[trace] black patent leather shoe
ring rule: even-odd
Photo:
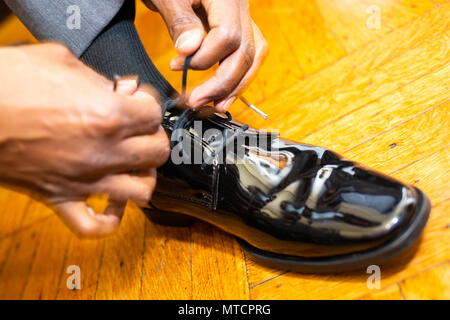
[[[275,267],[301,271],[338,271],[366,267],[372,264],[378,264],[403,252],[417,239],[424,227],[430,212],[430,204],[425,195],[418,189],[345,159],[330,150],[280,139],[266,139],[270,142],[264,147],[247,144],[254,136],[267,137],[266,133],[244,127],[228,118],[216,114],[201,122],[201,132],[194,130],[195,111],[173,111],[167,112],[163,125],[174,141],[173,147],[178,157],[201,149],[205,158],[201,164],[174,164],[181,159],[172,157],[158,172],[158,182],[149,209],[144,209],[151,220],[164,224],[189,224],[193,217],[210,223],[235,236],[243,248],[258,260]],[[205,134],[210,129],[229,134],[224,144],[242,148],[245,152],[240,156],[217,147],[220,143]],[[174,129],[183,127],[190,138],[188,147],[174,139]],[[220,153],[223,161],[216,161]]]
[[[419,189],[345,159],[330,150],[281,139],[270,133],[255,130],[233,121],[228,113],[226,117],[216,114],[202,121],[196,120],[197,112],[190,110],[181,111],[173,108],[170,100],[164,111],[163,126],[171,139],[172,153],[168,162],[158,170],[158,181],[149,208],[142,209],[153,222],[168,225],[188,225],[197,219],[210,223],[235,236],[242,247],[259,262],[275,267],[305,272],[334,272],[362,268],[374,264],[378,265],[397,256],[411,246],[420,235],[427,221],[430,210],[430,202]],[[187,59],[184,69],[183,90],[186,84]]]

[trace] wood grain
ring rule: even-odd
[[[246,91],[245,96],[253,102],[258,104],[295,84],[304,77],[304,72],[298,60],[295,56],[287,52],[287,48],[291,47],[282,25],[280,17],[273,12],[274,0],[250,0],[251,16],[265,37],[269,47],[269,51],[264,63],[259,71],[255,80]],[[271,16],[271,23],[264,23]]]
[[[280,129],[283,136],[331,148],[352,159],[375,168],[422,189],[430,197],[433,207],[429,221],[419,242],[393,263],[382,266],[381,290],[370,290],[365,283],[368,276],[365,272],[319,275],[303,274],[268,268],[254,262],[241,249],[233,238],[222,231],[203,223],[184,228],[158,226],[149,221],[135,205],[129,203],[119,233],[105,239],[81,240],[71,234],[50,209],[24,195],[2,188],[0,192],[0,298],[21,299],[326,299],[449,299],[450,223],[450,92],[448,84],[450,77],[450,0],[300,0],[250,0],[252,16],[266,37],[270,47],[267,59],[245,96],[270,115],[269,121],[262,120],[240,102],[233,104],[231,111],[235,118],[256,127]],[[180,88],[180,72],[170,71],[169,62],[176,53],[163,21],[157,13],[147,10],[141,2],[137,2],[136,25],[145,47],[158,68],[176,88]],[[33,37],[14,16],[0,25],[0,45],[23,41],[36,42]],[[78,265],[81,271],[81,290],[67,289],[67,267]],[[381,15],[381,29],[369,29],[367,8],[373,5],[379,6]],[[189,91],[214,73],[214,68],[207,71],[197,71],[189,73]],[[98,212],[106,205],[105,198],[93,197],[89,203]]]
[[[442,76],[446,76],[450,71],[450,65],[446,65],[445,67],[399,89],[392,93],[350,112],[344,116],[323,125],[324,129],[311,134],[301,140],[307,143],[327,146],[339,152],[344,152],[361,144],[389,130],[391,130],[411,119],[433,108],[438,108],[442,105],[443,112],[447,111],[447,103],[449,96],[447,93],[448,89],[448,85],[442,81]],[[431,83],[436,86],[431,89],[433,96],[427,95],[428,85]],[[392,108],[400,112],[393,114],[391,113]],[[333,141],[332,145],[328,145],[328,141]],[[445,123],[448,120],[442,119]]]
[[[99,271],[99,276],[97,283],[96,299],[139,299],[140,297],[142,266],[142,258],[144,242],[144,237],[145,217],[141,211],[134,206],[129,205],[126,210],[119,231],[113,236],[105,239],[104,249],[102,262]]]
[[[372,168],[387,172],[400,168],[406,162],[412,162],[431,153],[438,148],[448,145],[446,142],[450,141],[450,130],[443,129],[435,124],[441,122],[448,123],[450,114],[450,102],[446,102],[431,109],[403,124],[388,131],[381,135],[351,149],[343,154],[359,162],[369,164]],[[420,141],[419,145],[414,142]],[[421,130],[414,130],[419,127]]]
[[[193,299],[249,299],[249,289],[244,258],[242,250],[234,239],[230,236],[209,225],[203,224],[199,224],[193,229],[192,238],[192,265],[193,295]]]
[[[28,279],[22,295],[22,299],[31,299],[48,300],[55,299],[60,286],[66,286],[66,281],[64,281],[66,277],[61,276],[67,270],[63,270],[65,257],[65,252],[71,236],[70,232],[54,214],[42,225],[39,231],[40,237],[36,250],[33,265],[28,275]],[[63,283],[59,283],[61,278]]]
[[[143,260],[143,271],[141,299],[191,299],[193,294],[192,271],[191,228],[160,226],[149,221],[146,221],[145,236],[145,250]]]
[[[292,124],[288,127],[285,122],[298,114],[298,110],[301,106],[319,99],[326,94],[330,94],[348,83],[355,82],[372,70],[376,70],[395,58],[416,47],[431,37],[446,31],[450,28],[450,2],[419,17],[408,24],[386,35],[382,40],[373,42],[346,56],[332,65],[301,81],[296,85],[287,90],[277,98],[264,102],[260,106],[270,117],[269,121],[254,117],[254,112],[247,110],[239,115],[239,120],[260,128],[280,128],[280,126],[291,128]],[[409,67],[409,62],[396,67],[400,71]],[[305,118],[300,118],[294,125],[302,125]],[[427,65],[420,65],[419,71]],[[415,59],[421,59],[417,55]],[[389,86],[389,81],[385,82]]]
[[[366,295],[359,299],[366,300],[403,300],[404,298],[400,289],[399,285],[397,283],[392,285],[385,287],[387,288],[376,290],[372,290],[372,292]]]
[[[450,281],[450,262],[447,262],[435,267],[399,282],[401,290],[406,299],[415,299],[413,300],[422,299],[443,299],[447,300],[450,299],[450,287],[447,285]]]
[[[106,240],[79,240],[76,236],[72,235],[65,253],[65,261],[59,282],[60,283],[58,291],[55,293],[57,299],[64,300],[79,300],[77,299],[90,300],[95,299],[96,295],[99,270],[103,256],[104,242]],[[81,290],[72,290],[67,287],[66,283],[69,276],[67,272],[68,267],[73,265],[78,266],[81,272]]]
[[[319,9],[327,24],[345,48],[347,52],[351,52],[364,45],[393,30],[384,23],[384,19],[380,19],[380,24],[372,27],[368,22],[371,15],[368,10],[371,5],[361,0],[317,0],[316,2]],[[380,18],[384,16],[380,13]]]
[[[292,49],[291,49],[305,74],[311,74],[334,62],[346,54],[345,50],[327,26],[323,18],[320,14],[314,2],[306,0],[287,0],[283,1],[274,1],[271,5],[273,13],[280,19],[282,29]]]
[[[362,0],[369,5],[375,5],[379,7],[381,11],[383,21],[391,28],[397,28],[407,23],[412,19],[426,12],[427,12],[435,7],[432,1],[427,0],[423,1],[407,0]]]
[[[46,221],[42,220],[32,224],[27,228],[25,228],[11,236],[11,242],[2,241],[1,245],[8,245],[7,252],[0,270],[0,284],[2,284],[0,292],[0,299],[19,299],[23,297],[24,290],[28,280],[35,258],[37,249],[39,245],[42,235],[41,230]],[[25,213],[24,224],[29,223],[33,219],[36,207],[40,208],[39,212],[43,212],[43,206],[36,203],[35,206],[31,206]]]
[[[29,198],[25,196],[2,188],[0,192],[2,195],[0,199],[0,237],[6,237],[11,234],[15,232],[22,227],[24,218],[28,207],[30,204]]]
[[[447,167],[450,162],[450,147],[442,147],[444,148],[425,157],[417,159],[416,161],[399,169],[391,173],[396,178],[407,183],[413,184],[419,188],[430,198],[433,205],[436,205],[450,199],[450,181],[448,178],[448,170],[442,169]]]

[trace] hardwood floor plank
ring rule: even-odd
[[[27,212],[27,208],[31,205],[31,200],[27,196],[11,191],[7,189],[1,188],[0,191],[1,196],[0,201],[0,238],[7,237],[18,230],[23,226],[24,219]],[[27,220],[31,223],[33,221]]]
[[[350,52],[385,34],[393,29],[401,26],[415,18],[431,10],[435,7],[431,1],[418,1],[406,0],[385,1],[381,0],[377,1],[365,0],[367,1],[353,0],[315,0],[323,16],[327,23],[344,45],[346,49]],[[377,19],[380,19],[378,24]]]
[[[341,118],[345,121],[348,114],[373,102],[381,97],[381,107],[387,108],[391,103],[398,105],[403,96],[401,91],[416,90],[411,97],[403,97],[404,107],[411,103],[412,97],[420,96],[423,100],[427,98],[426,94],[431,93],[437,95],[436,99],[444,99],[449,97],[447,85],[440,80],[439,90],[434,91],[432,87],[428,89],[413,87],[415,82],[428,73],[440,68],[450,60],[450,31],[442,35],[437,35],[428,40],[422,45],[389,62],[385,65],[355,78],[350,82],[312,102],[308,103],[297,108],[296,112],[285,119],[271,122],[274,128],[278,128],[283,136],[297,139],[313,133],[319,130],[325,130],[333,133],[333,128],[325,128],[328,124]],[[450,73],[448,66],[438,75],[448,77]],[[376,104],[371,106],[376,109]],[[390,96],[384,98],[385,94]],[[404,86],[408,87],[400,90]],[[365,112],[361,110],[360,114]]]
[[[372,290],[372,292],[367,295],[366,295],[359,299],[368,300],[403,300],[403,296],[397,283],[394,284],[386,287],[386,288],[378,290]]]
[[[175,227],[161,226],[153,223],[147,219],[145,233],[145,249],[143,265],[141,299],[169,299],[173,300],[182,299],[192,299],[191,250],[191,227]]]
[[[323,127],[319,130],[300,140],[313,145],[327,146],[338,152],[343,152],[403,123],[409,120],[415,116],[450,99],[449,85],[442,81],[442,79],[450,76],[450,63],[448,65],[417,80],[403,87],[396,91],[359,108],[347,114]],[[436,123],[441,129],[445,131],[445,121]],[[293,135],[296,129],[294,128],[288,131],[287,135]],[[320,118],[321,116],[312,115],[311,118]],[[345,103],[343,107],[345,110]],[[347,105],[351,108],[350,104]]]
[[[193,299],[249,299],[249,287],[246,272],[245,262],[242,250],[235,240],[229,235],[207,224],[196,224],[192,231],[192,267],[193,289]]]
[[[336,35],[347,51],[351,52],[360,47],[376,39],[392,30],[381,19],[379,26],[375,24],[371,25],[369,20],[372,14],[368,10],[370,6],[363,1],[357,0],[316,0],[316,3],[327,24]],[[372,17],[376,18],[378,13],[374,12]]]
[[[440,149],[448,144],[450,140],[449,122],[450,120],[450,102],[446,102],[435,107],[421,115],[393,129],[344,153],[345,156],[355,161],[368,165],[374,169],[385,172],[389,172],[402,167],[405,163],[412,162]]]
[[[0,296],[0,300],[5,299],[21,299],[35,259],[36,252],[42,233],[42,227],[45,221],[41,221],[33,224],[29,227],[15,234],[11,237],[11,241],[7,250],[7,255],[4,259],[0,272],[0,281],[1,285]]]
[[[23,296],[25,287],[29,279],[36,255],[40,242],[46,231],[46,224],[53,214],[49,208],[40,203],[20,194],[11,191],[10,205],[14,206],[21,207],[23,211],[23,218],[19,227],[14,232],[9,234],[7,239],[11,241],[3,241],[2,246],[6,246],[9,242],[9,248],[3,247],[2,251],[4,252],[3,260],[0,266],[0,283],[5,284],[0,287],[0,299],[19,299]]]
[[[382,20],[389,26],[393,28],[397,28],[407,23],[412,19],[433,9],[435,6],[432,1],[426,0],[416,1],[418,0],[362,0],[369,5],[374,5],[379,7],[381,11]]]
[[[65,227],[61,221],[56,215],[52,215],[42,226],[40,230],[41,234],[34,261],[22,298],[25,299],[51,300],[56,298],[60,285],[66,287],[66,280],[69,275],[65,275],[65,269],[63,274],[63,270],[66,250],[70,240],[71,234],[70,230]]]
[[[300,65],[305,74],[311,74],[318,71],[342,57],[346,55],[345,50],[327,27],[314,2],[307,0],[287,0],[276,2],[272,9],[281,22],[281,26]]]
[[[65,262],[63,268],[63,272],[61,276],[59,289],[57,293],[57,299],[64,300],[91,300],[95,299],[95,294],[97,287],[98,275],[98,271],[101,260],[101,256],[104,243],[105,240],[92,239],[90,240],[86,239],[82,240],[73,235],[72,235],[69,241],[69,245],[65,254]],[[66,273],[68,269],[71,265],[80,267],[81,279],[81,290],[71,290],[66,286],[67,279],[70,275]]]
[[[447,31],[450,27],[450,2],[427,13],[408,24],[388,34],[380,40],[373,42],[336,62],[331,66],[299,82],[299,83],[278,96],[263,102],[259,107],[270,116],[270,120],[262,120],[254,115],[253,111],[245,111],[237,117],[238,120],[259,128],[278,128],[282,126],[287,127],[285,123],[292,117],[297,115],[298,109],[307,110],[304,106],[316,100],[321,100],[323,95],[332,96],[334,91],[353,82],[356,84],[358,79],[371,72],[376,76],[376,70],[408,51],[419,46],[425,41],[433,36]],[[363,90],[367,83],[360,82],[359,90]],[[421,68],[426,68],[427,63],[433,63],[431,60],[416,71],[420,73]],[[404,68],[410,64],[398,66]],[[414,57],[415,61],[421,57]],[[298,120],[295,125],[299,124]]]
[[[67,300],[75,300],[79,299],[88,300],[94,300],[98,283],[99,268],[101,265],[104,248],[105,239],[81,239],[71,233],[64,255],[64,263],[57,293],[56,299]],[[67,278],[72,275],[67,273],[69,266],[75,266],[79,267],[81,276],[81,289],[77,290],[67,288]],[[88,205],[96,212],[103,212],[107,205],[107,196],[92,196],[87,201]]]
[[[126,209],[121,225],[117,233],[105,239],[103,258],[99,272],[98,287],[96,293],[96,299],[139,299],[141,286],[142,260],[144,238],[145,216],[135,205],[129,204]]]
[[[286,270],[280,269],[271,268],[261,265],[251,259],[253,258],[248,254],[246,254],[247,267],[250,284],[251,288],[262,283],[273,279],[287,272]]]
[[[1,276],[3,268],[9,254],[11,248],[12,238],[13,237],[7,237],[9,238],[0,239],[0,276]]]
[[[417,300],[421,299],[434,300],[450,300],[450,262],[447,262],[435,267],[427,270],[409,278],[402,280],[399,284],[403,293],[407,299],[412,299]],[[446,240],[450,240],[448,236]]]
[[[417,161],[406,167],[402,168],[398,171],[393,173],[392,176],[401,180],[407,183],[413,184],[422,190],[430,199],[433,205],[450,199],[450,174],[449,170],[442,169],[447,167],[450,162],[450,147],[447,147],[432,154],[423,159]]]
[[[279,2],[272,0],[250,0],[251,15],[256,24],[264,35],[269,46],[269,51],[267,56],[254,81],[246,91],[245,96],[251,101],[256,104],[260,103],[268,97],[272,96],[285,89],[297,83],[304,76],[304,72],[301,67],[299,62],[296,58],[288,41],[284,30],[281,25],[279,17],[273,13],[273,9],[277,6]],[[268,17],[271,17],[270,23],[267,23]]]

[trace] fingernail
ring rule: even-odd
[[[121,76],[119,80],[133,80],[137,82],[139,81],[139,76],[137,75],[124,75],[126,76]]]
[[[136,88],[138,83],[137,80],[131,79],[130,79],[122,79],[118,81],[118,84],[122,86],[136,86]]]
[[[190,95],[189,96],[187,103],[191,106],[191,108],[195,110],[196,109],[202,106],[207,103],[209,102],[204,98],[198,98],[199,94],[198,93],[198,88],[194,88]]]
[[[193,99],[189,98],[188,105],[190,105],[192,109],[196,110],[197,109],[206,105],[210,100],[204,98],[196,101]],[[191,95],[192,97],[192,94]]]
[[[204,33],[205,32],[200,29],[194,29],[183,32],[179,37],[178,37],[175,43],[175,47],[180,53],[188,55],[189,54],[193,53],[200,46],[203,39]]]
[[[232,97],[228,99],[218,104],[216,107],[220,110],[217,110],[223,112],[227,110],[236,99],[236,97]]]
[[[127,95],[133,94],[137,89],[138,88],[138,84],[137,80],[131,79],[122,79],[117,82],[116,92]]]
[[[193,35],[194,35],[192,31],[186,31],[180,35],[176,41],[175,46],[177,50],[186,48],[184,47],[192,46],[195,39],[193,39]]]

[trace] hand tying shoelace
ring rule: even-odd
[[[242,127],[234,131],[233,135],[227,136],[227,134],[229,129],[224,128],[222,141],[207,141],[213,150],[210,156],[204,160],[201,166],[202,169],[214,159],[222,154],[226,147],[233,143],[236,138],[250,127],[245,123]],[[183,67],[182,84],[182,91],[181,96],[174,99],[170,99],[165,102],[162,109],[163,117],[166,116],[167,111],[171,111],[177,107],[180,103],[180,101],[186,99],[187,75],[190,63],[194,54],[186,57]],[[187,108],[180,114],[174,124],[172,133],[179,129],[184,129],[188,130],[190,128],[191,124],[197,117],[198,111]],[[174,148],[176,144],[182,142],[182,136],[180,135],[176,141],[170,138],[171,148]],[[223,121],[232,121],[232,116],[227,110],[224,114],[228,117]]]

